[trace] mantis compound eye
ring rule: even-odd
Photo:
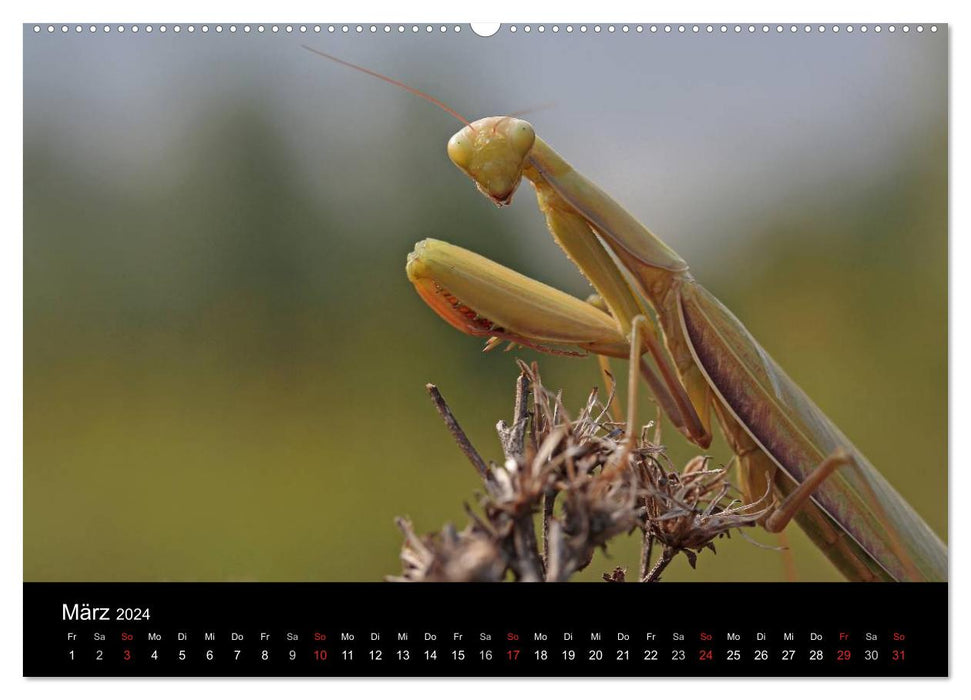
[[[449,157],[456,166],[463,170],[468,170],[474,150],[472,141],[466,133],[467,129],[463,129],[452,136],[447,145],[447,152]]]
[[[528,122],[518,119],[512,119],[508,134],[509,144],[520,157],[524,157],[531,150],[535,140],[535,133],[533,127]]]

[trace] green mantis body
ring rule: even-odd
[[[609,309],[591,329],[589,320],[580,323],[577,299],[577,326],[555,320],[566,312],[562,305],[551,315],[523,303],[524,293],[503,300],[470,276],[474,271],[493,280],[503,274],[453,260],[441,267],[431,264],[418,275],[419,264],[428,262],[418,250],[409,261],[409,277],[427,286],[423,296],[441,316],[460,328],[457,318],[478,317],[478,332],[545,349],[568,344],[602,354],[622,357],[634,323],[648,324],[645,300],[659,326],[645,333],[647,349],[659,367],[660,404],[687,438],[706,448],[713,413],[737,459],[746,501],[753,502],[770,489],[776,496],[779,511],[787,510],[846,577],[852,580],[946,580],[947,549],[924,521],[755,341],[737,318],[692,278],[686,262],[535,135],[529,123],[510,117],[489,117],[466,126],[449,141],[449,156],[498,206],[509,203],[523,176],[534,186],[540,208],[555,239],[595,287]],[[440,273],[439,292],[452,300],[443,306],[429,299],[427,283]],[[495,322],[513,307],[533,315],[531,322]],[[766,518],[767,529],[781,529],[789,517]],[[616,325],[612,334],[606,330],[606,317]],[[469,287],[458,292],[459,276]],[[452,280],[444,280],[444,266],[449,268]],[[536,301],[545,295],[537,289]]]
[[[407,273],[420,295],[444,320],[465,333],[490,339],[490,345],[503,339],[548,352],[586,353],[636,359],[661,408],[687,439],[706,449],[710,443],[713,414],[735,455],[746,501],[751,504],[771,492],[776,509],[762,522],[767,529],[778,531],[793,517],[844,575],[851,580],[947,580],[947,551],[935,533],[751,336],[738,319],[692,277],[685,261],[598,187],[578,173],[519,118],[499,116],[468,123],[448,142],[448,155],[496,205],[509,204],[523,177],[531,182],[552,236],[595,288],[607,307],[607,312],[458,247],[432,240],[422,241],[408,258]],[[405,84],[304,46],[319,55],[402,87],[465,119],[443,104]],[[657,372],[639,356],[650,353]]]

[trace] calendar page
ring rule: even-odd
[[[939,23],[541,23],[484,25],[425,23],[105,23],[23,25],[24,335],[24,676],[810,676],[948,676],[948,24]]]

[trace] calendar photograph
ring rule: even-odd
[[[948,564],[948,26],[944,24],[342,24],[27,24],[23,26],[24,584],[373,584],[393,592],[403,583],[463,584],[549,582],[639,587],[648,600],[654,586],[772,584],[947,582]]]
[[[668,556],[664,581],[946,579],[947,387],[947,33],[833,32],[660,30],[644,27],[505,27],[488,39],[451,27],[220,27],[47,31],[25,30],[25,576],[28,580],[373,581],[387,576],[482,579],[543,577],[552,528],[564,556],[582,558],[557,574],[592,581],[619,570],[631,581]],[[535,567],[516,561],[491,509],[525,520]],[[437,386],[474,453],[471,466],[428,398],[426,383]],[[495,424],[512,423],[519,376],[526,407],[519,447],[504,446]],[[627,432],[630,342],[638,315],[640,343],[633,433]],[[775,534],[764,527],[794,493],[795,517]],[[426,99],[338,62],[348,61],[427,93]],[[833,471],[797,504],[799,483],[832,465]],[[595,515],[611,521],[578,542]]]

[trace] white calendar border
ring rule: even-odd
[[[910,698],[926,690],[937,697],[958,695],[971,673],[966,670],[971,646],[965,639],[971,628],[967,595],[952,595],[951,669],[955,679],[950,683],[898,680],[854,680],[814,683],[768,680],[681,679],[641,681],[572,679],[567,681],[459,681],[331,680],[322,685],[317,680],[174,680],[157,683],[124,680],[52,681],[22,680],[22,365],[22,254],[22,140],[22,22],[37,21],[209,22],[223,18],[241,22],[273,20],[383,21],[400,20],[464,23],[473,20],[601,22],[647,19],[656,22],[709,22],[735,21],[872,23],[879,22],[951,22],[951,125],[969,122],[967,90],[958,79],[968,76],[968,27],[956,2],[883,0],[877,8],[852,5],[844,0],[817,0],[811,3],[785,3],[749,0],[732,2],[698,1],[686,5],[654,6],[609,0],[582,3],[561,1],[472,3],[440,0],[414,0],[406,4],[382,0],[333,6],[320,2],[224,2],[206,3],[171,0],[162,8],[115,1],[91,0],[82,4],[63,1],[31,4],[28,16],[20,6],[12,13],[4,10],[2,58],[5,97],[0,160],[4,165],[0,192],[5,200],[0,279],[3,286],[0,326],[4,331],[2,374],[3,483],[0,487],[0,511],[3,515],[3,600],[18,623],[0,633],[0,666],[7,697],[101,698],[115,693],[167,700],[175,692],[193,697],[228,691],[240,698],[260,698],[279,691],[337,694],[371,692],[406,698],[493,699],[511,694],[555,694],[555,698],[589,698],[606,693],[626,697],[705,693],[720,699],[784,696],[799,699],[834,692]],[[969,148],[961,130],[951,129],[951,271],[971,270],[971,248],[967,229]],[[971,357],[971,272],[951,281],[950,358]],[[964,434],[971,417],[971,370],[953,362],[950,386],[950,424]],[[952,463],[963,467],[950,470],[950,494],[971,494],[967,470],[971,464],[971,447],[953,443]],[[969,534],[968,508],[951,496],[949,542],[966,542]],[[967,559],[952,553],[951,586],[969,579]]]

